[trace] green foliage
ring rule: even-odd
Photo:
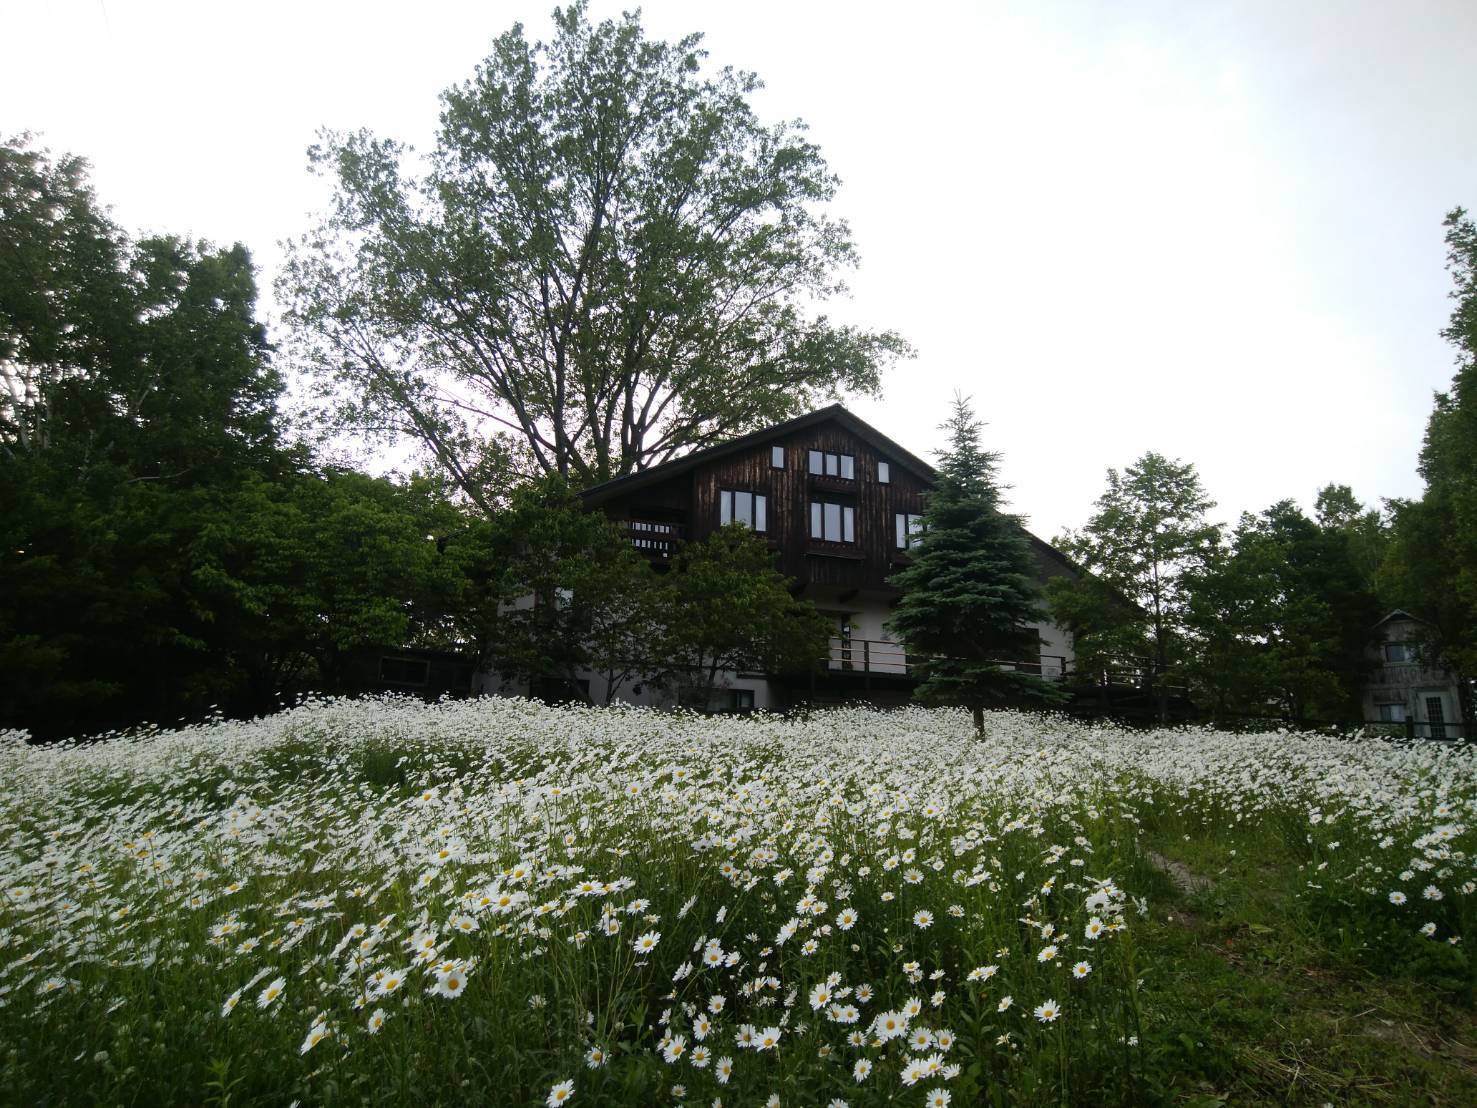
[[[1366,589],[1378,593],[1381,567],[1388,553],[1390,534],[1389,523],[1379,510],[1362,505],[1349,486],[1331,484],[1319,490],[1315,503],[1316,521],[1324,533],[1344,535],[1347,545],[1348,557]]]
[[[51,466],[29,458],[8,463],[0,491],[0,646],[8,664],[0,669],[0,719],[54,733],[144,717],[174,721],[178,704],[209,695],[208,678],[200,664],[200,626],[178,600],[182,572],[175,553],[183,542],[201,498],[150,484],[127,483],[108,473],[88,491],[74,486]],[[119,712],[126,699],[138,710]]]
[[[67,157],[53,162],[45,151],[31,149],[28,135],[0,143],[0,370],[6,390],[0,397],[0,448],[9,459],[19,452],[46,448],[84,418],[73,401],[74,382],[127,375],[128,350],[110,340],[137,328],[130,316],[125,240],[99,207],[86,179],[87,165],[81,158]]]
[[[682,545],[666,580],[664,604],[665,635],[661,650],[671,660],[673,673],[670,679],[693,690],[699,707],[707,707],[723,671],[802,672],[811,669],[827,652],[829,625],[808,601],[795,598],[789,591],[789,582],[776,568],[764,540],[739,524],[728,524],[697,543]]]
[[[881,367],[909,351],[896,334],[836,325],[813,308],[842,289],[837,273],[856,262],[847,227],[822,213],[838,184],[799,123],[763,126],[748,105],[758,78],[729,68],[705,75],[698,34],[668,44],[645,39],[636,14],[591,25],[583,2],[556,11],[553,41],[529,43],[519,25],[501,36],[471,79],[444,92],[438,137],[421,176],[410,175],[404,146],[363,133],[326,134],[309,156],[336,188],[335,213],[293,251],[280,288],[303,349],[343,426],[410,438],[474,502],[485,504],[486,483],[512,455],[527,474],[558,473],[582,487],[805,411],[843,388],[875,393]]]
[[[73,157],[53,158],[23,137],[0,144],[0,468],[0,703],[0,718],[52,734],[196,714],[231,689],[213,657],[214,611],[200,603],[189,551],[235,484],[251,475],[284,477],[301,461],[279,441],[276,406],[282,389],[255,313],[255,287],[250,258],[240,245],[224,251],[163,236],[133,242],[105,216],[87,182],[85,162]]]
[[[255,714],[306,687],[345,690],[357,687],[355,655],[378,647],[484,645],[487,637],[483,584],[498,571],[486,525],[454,508],[443,486],[420,478],[401,484],[346,473],[309,471],[304,452],[284,445],[276,406],[282,390],[255,307],[255,286],[249,254],[162,237],[133,242],[106,218],[87,182],[85,162],[51,157],[20,138],[0,145],[0,473],[0,723],[56,737],[224,711]]]
[[[1436,396],[1419,462],[1427,489],[1419,502],[1395,502],[1392,547],[1381,581],[1393,602],[1426,620],[1431,631],[1426,647],[1432,659],[1463,674],[1464,709],[1469,713],[1475,708],[1470,682],[1477,671],[1477,223],[1459,207],[1446,216],[1447,267],[1453,279],[1452,299],[1456,302],[1449,324],[1441,334],[1455,347],[1457,368],[1450,389]]]
[[[467,517],[443,498],[426,494],[427,479],[418,478],[403,486],[351,472],[329,471],[277,482],[249,481],[218,505],[190,551],[193,577],[212,622],[222,633],[222,661],[230,672],[242,675],[259,701],[299,686],[351,691],[360,682],[351,672],[358,653],[407,645],[452,648],[462,645],[454,619],[464,616],[476,585],[463,563],[486,524]]]
[[[1109,583],[1091,572],[1076,576],[1055,576],[1046,581],[1043,591],[1053,621],[1071,633],[1076,675],[1085,678],[1120,667],[1123,659],[1146,657],[1150,652],[1150,641],[1146,631],[1146,614]]]
[[[106,465],[123,469],[131,480],[207,482],[222,479],[238,467],[279,466],[282,458],[275,415],[283,383],[269,363],[264,328],[253,318],[256,291],[250,256],[240,244],[226,251],[163,236],[133,243],[103,215],[86,181],[86,163],[71,157],[53,161],[22,138],[0,143],[0,383],[0,457],[10,461],[44,453],[76,475]]]
[[[632,680],[653,675],[662,665],[660,650],[664,609],[659,583],[649,565],[603,515],[585,510],[564,482],[554,477],[516,492],[508,509],[494,518],[497,540],[504,553],[504,570],[495,587],[501,610],[497,617],[488,661],[506,679],[538,684],[550,680],[569,688],[582,668],[592,668],[606,679],[605,703],[611,703],[621,687]]]
[[[0,649],[9,663],[0,672],[0,717],[50,738],[136,723],[198,716],[213,705],[238,714],[272,710],[282,697],[308,688],[347,691],[363,686],[355,665],[363,651],[413,645],[452,649],[471,643],[481,593],[468,557],[489,558],[486,523],[425,492],[419,480],[404,486],[355,474],[329,471],[268,479],[248,473],[235,487],[172,488],[162,483],[129,483],[81,491],[47,485],[34,475],[4,490],[0,536],[9,555],[0,560]]]
[[[949,436],[949,448],[941,453],[937,482],[929,497],[920,540],[913,552],[913,564],[889,579],[904,592],[888,624],[890,633],[905,645],[921,678],[914,695],[927,703],[965,705],[974,710],[977,722],[984,707],[1021,703],[1054,704],[1065,698],[1055,686],[1000,663],[1036,660],[1040,654],[1040,636],[1033,625],[1045,617],[1034,580],[1032,559],[1020,518],[1003,513],[996,478],[997,455],[979,447],[979,425],[964,398],[955,397],[953,416],[942,426]]]
[[[1051,599],[1065,617],[1080,620],[1072,629],[1082,635],[1088,654],[1111,654],[1145,639],[1160,670],[1183,659],[1186,649],[1184,638],[1188,601],[1187,578],[1214,557],[1220,543],[1221,527],[1206,521],[1206,513],[1215,505],[1205,494],[1193,465],[1148,452],[1122,472],[1107,470],[1107,489],[1096,503],[1096,511],[1081,532],[1067,532],[1054,543],[1112,590],[1141,606],[1144,615],[1136,620],[1099,598],[1100,586],[1085,579],[1080,585],[1055,585]]]
[[[1368,515],[1354,502],[1333,511],[1334,494],[1325,489],[1318,499],[1324,525],[1309,520],[1291,501],[1281,501],[1258,516],[1244,515],[1234,535],[1232,549],[1196,575],[1188,611],[1199,649],[1188,668],[1213,711],[1263,714],[1270,709],[1292,718],[1361,719],[1360,692],[1368,667],[1365,651],[1381,613],[1379,601],[1365,583],[1348,528]]]

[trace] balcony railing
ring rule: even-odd
[[[622,523],[621,528],[636,549],[656,560],[669,560],[683,538],[684,530],[682,525],[670,522],[643,520],[629,520]]]
[[[920,660],[919,655],[909,655],[901,644],[894,641],[831,637],[828,656],[823,660],[823,669],[834,672],[854,672],[866,675],[870,674],[908,676],[914,663]],[[1026,673],[1049,680],[1064,680],[1067,673],[1067,659],[1063,656],[1040,655],[1035,661],[1002,660],[993,663],[1003,669]]]
[[[1406,688],[1419,685],[1444,684],[1450,682],[1450,676],[1442,670],[1425,666],[1419,663],[1398,663],[1384,662],[1371,672],[1368,683],[1373,686],[1389,688]]]

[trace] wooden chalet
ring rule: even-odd
[[[766,538],[781,571],[833,622],[830,658],[820,660],[813,674],[729,674],[722,706],[735,710],[784,708],[800,702],[829,703],[858,698],[884,703],[905,701],[914,683],[902,646],[890,640],[883,626],[900,593],[887,579],[910,561],[909,551],[935,477],[935,469],[838,404],[585,490],[584,503],[618,521],[637,548],[658,565],[670,558],[679,542],[700,540],[725,523],[741,522]],[[1074,658],[1069,634],[1051,623],[1041,623],[1039,655],[1001,661],[1049,677],[1064,677]],[[1027,532],[1041,579],[1079,573],[1074,564],[1051,546]],[[628,690],[622,699],[651,703],[649,690]]]

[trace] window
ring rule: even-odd
[[[1379,717],[1382,722],[1403,722],[1406,718],[1406,706],[1402,703],[1384,703],[1378,705]]]
[[[813,475],[821,475],[851,480],[855,479],[855,460],[853,455],[829,453],[810,449],[808,453],[808,472]]]
[[[898,513],[895,516],[895,543],[897,550],[909,549],[917,545],[922,529],[922,514]]]
[[[1425,697],[1426,715],[1430,725],[1430,737],[1434,739],[1446,739],[1446,730],[1444,724],[1444,706],[1441,697]]]
[[[755,695],[753,689],[731,689],[729,711],[744,713],[753,711],[755,706]]]
[[[1384,644],[1384,655],[1387,663],[1410,663],[1415,661],[1415,650],[1413,644],[1402,642],[1393,642]]]
[[[812,539],[821,541],[851,543],[855,541],[854,530],[854,507],[833,502],[811,501],[810,506],[811,525],[809,534]]]
[[[781,446],[772,446],[771,451],[771,464],[772,468],[784,470],[785,466],[785,449]]]
[[[878,482],[881,484],[890,484],[890,463],[886,461],[878,461]]]
[[[740,523],[752,530],[759,532],[767,532],[767,499],[765,495],[742,491],[720,490],[720,523],[725,525],[732,522]]]

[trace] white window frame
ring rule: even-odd
[[[807,470],[810,475],[833,477],[845,480],[855,480],[855,455],[809,449],[807,455]]]
[[[809,502],[810,538],[814,541],[833,542],[847,544],[855,544],[855,507],[832,500],[816,499]]]
[[[916,546],[923,530],[923,516],[919,513],[897,512],[894,517],[895,539],[895,548],[899,550],[910,550]]]
[[[767,495],[744,490],[720,489],[720,526],[733,522],[737,522],[758,533],[767,533]],[[748,511],[741,511],[745,506]]]

